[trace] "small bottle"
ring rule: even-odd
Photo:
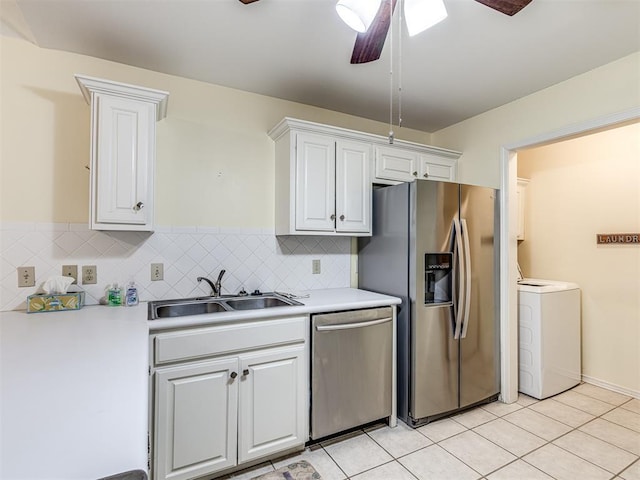
[[[139,301],[137,288],[135,285],[134,281],[130,281],[128,285],[126,290],[126,294],[125,298],[126,306],[133,306],[138,305]]]
[[[115,282],[113,286],[109,287],[108,291],[107,300],[107,304],[110,306],[122,306],[122,294],[121,290]]]

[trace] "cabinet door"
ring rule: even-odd
[[[455,170],[456,164],[455,160],[443,158],[433,155],[422,154],[419,158],[420,163],[419,174],[418,178],[432,180],[456,181],[456,174]]]
[[[334,231],[335,227],[335,142],[332,138],[319,135],[306,134],[298,133],[296,139],[296,230],[329,231]]]
[[[308,437],[308,369],[303,345],[259,353],[240,356],[240,366],[242,374],[240,385],[239,440],[238,456],[241,463],[292,447],[304,444]]]
[[[375,174],[376,178],[405,182],[411,181],[417,177],[418,171],[418,153],[393,147],[377,146],[375,149]]]
[[[155,419],[154,476],[155,480],[164,479],[186,480],[208,474],[236,465],[237,439],[237,402],[239,374],[234,380],[232,372],[238,372],[238,362],[236,358],[213,361],[191,365],[171,367],[157,370],[155,381]]]
[[[155,155],[155,104],[107,95],[95,94],[94,119],[93,132],[95,153],[92,168],[92,185],[95,190],[92,195],[92,228],[112,229],[114,224],[125,224],[151,227],[153,204],[153,159]]]
[[[337,232],[351,232],[364,233],[371,232],[371,207],[372,185],[370,176],[371,148],[368,144],[356,142],[342,141],[337,141],[336,148],[336,228]]]
[[[518,209],[517,240],[525,240],[525,224],[526,202],[526,190],[530,180],[523,178],[517,178],[517,188],[516,192]]]

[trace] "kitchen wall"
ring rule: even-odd
[[[526,277],[573,281],[581,287],[582,303],[582,342],[583,374],[590,379],[604,380],[616,386],[640,392],[640,245],[596,245],[596,233],[640,232],[640,123],[626,126],[558,143],[518,152],[518,176],[530,179],[525,210],[526,239],[519,244],[518,259]]]
[[[35,288],[17,288],[16,265],[35,265],[38,283],[59,272],[63,264],[98,265],[98,285],[87,287],[89,304],[98,301],[107,283],[137,280],[144,300],[207,292],[195,284],[197,275],[216,275],[219,268],[227,268],[225,291],[233,292],[241,287],[291,290],[350,286],[350,241],[346,238],[316,237],[274,237],[274,146],[266,131],[287,116],[385,135],[388,125],[339,113],[66,52],[43,49],[22,40],[0,36],[1,71],[0,212],[0,310],[24,306],[24,300]],[[169,91],[168,116],[157,124],[156,223],[160,227],[154,235],[96,232],[87,230],[89,202],[89,159],[90,111],[73,76],[77,73]],[[404,128],[397,131],[397,138],[430,144],[430,134]],[[153,261],[165,263],[165,281],[150,283],[150,265]],[[311,258],[321,258],[322,274],[311,275]]]
[[[550,87],[432,134],[433,143],[442,147],[455,149],[463,152],[458,168],[459,178],[464,182],[501,186],[502,165],[501,156],[503,147],[532,144],[549,135],[570,130],[575,126],[582,126],[596,119],[604,119],[622,112],[640,111],[640,51]],[[513,252],[514,266],[510,276],[513,280],[507,297],[510,305],[504,323],[502,349],[511,354],[503,356],[503,385],[508,393],[507,400],[513,400],[517,381],[517,296],[515,282],[515,251],[517,247],[515,234],[502,246]],[[633,365],[617,365],[620,371],[613,377],[599,378],[601,382],[618,383],[631,389],[638,385],[637,370]],[[626,344],[628,332],[620,330],[614,333],[616,344]],[[510,209],[510,223],[514,221],[515,210]],[[622,282],[634,282],[633,278],[620,277]],[[515,195],[515,178],[511,192]],[[606,270],[598,273],[606,275],[611,272]],[[506,198],[508,206],[513,203]],[[605,368],[597,370],[604,373]]]

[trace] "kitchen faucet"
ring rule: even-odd
[[[217,279],[215,283],[206,277],[197,277],[197,281],[199,282],[203,281],[207,282],[210,286],[212,290],[211,297],[219,297],[221,294],[221,281],[226,270],[222,269],[219,274]]]

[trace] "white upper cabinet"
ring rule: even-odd
[[[76,79],[86,100],[91,106],[91,143],[90,166],[91,173],[90,196],[90,227],[95,230],[126,230],[153,231],[156,122],[165,117],[168,93],[84,76],[76,75]]]
[[[421,154],[419,157],[419,161],[418,178],[430,180],[435,180],[456,181],[457,177],[457,163],[455,159],[447,158],[432,154]]]
[[[525,240],[525,224],[526,202],[526,191],[530,180],[523,178],[517,178],[517,189],[516,193],[517,197],[518,215],[518,221],[517,240]]]
[[[395,147],[392,144],[387,146],[375,146],[375,178],[378,179],[395,181],[400,182],[406,182],[414,180],[418,175],[418,152],[406,150]]]
[[[269,133],[276,142],[276,177],[275,181],[276,235],[325,235],[364,236],[371,235],[371,152],[371,143],[355,141],[333,133],[331,128],[305,122],[297,129],[297,120],[275,133],[276,128]]]

